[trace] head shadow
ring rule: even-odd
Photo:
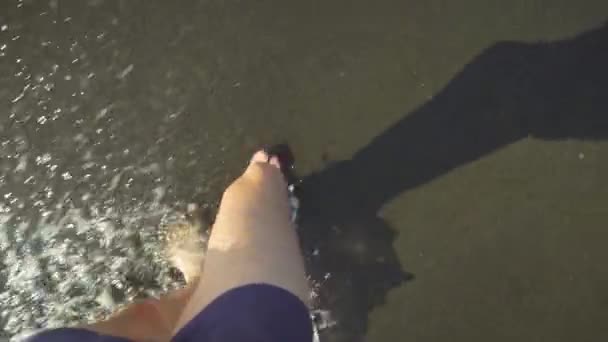
[[[564,40],[537,43],[499,42],[489,47],[473,59],[433,98],[405,116],[362,148],[349,160],[335,162],[322,171],[304,177],[297,190],[301,200],[300,233],[313,281],[322,283],[318,305],[331,310],[339,326],[327,331],[329,341],[364,341],[370,311],[384,302],[388,292],[414,277],[403,268],[393,245],[397,233],[377,215],[383,205],[401,193],[431,181],[457,168],[524,138],[551,140],[575,139],[586,140],[608,139],[608,22],[601,27]]]

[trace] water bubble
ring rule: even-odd
[[[12,103],[16,103],[22,99],[25,95],[25,92],[23,92],[21,93],[11,101]]]
[[[86,170],[87,169],[93,168],[95,165],[95,163],[93,162],[87,162],[82,165],[82,168]]]
[[[123,173],[118,173],[117,175],[113,176],[113,177],[108,187],[108,191],[112,192],[113,191],[118,187],[122,174]]]
[[[134,68],[134,65],[132,64],[130,64],[117,75],[117,78],[121,79],[125,78],[128,74],[132,72]]]
[[[19,158],[19,161],[15,169],[15,172],[22,172],[26,171],[27,167],[27,159],[28,161],[27,155],[24,155]]]
[[[99,120],[103,118],[108,114],[109,108],[107,107],[102,109],[101,109],[99,113],[96,115],[95,120]]]
[[[41,165],[46,164],[51,161],[52,158],[50,154],[49,153],[45,153],[45,154],[36,157],[36,163],[37,165]]]

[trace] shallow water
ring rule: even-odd
[[[37,328],[87,320],[132,297],[156,294],[179,283],[162,258],[162,226],[176,219],[191,201],[214,207],[222,188],[238,173],[250,153],[260,145],[287,141],[297,157],[302,207],[300,227],[311,275],[319,284],[317,304],[330,310],[339,324],[323,333],[326,341],[444,340],[562,340],[595,341],[607,338],[602,323],[608,316],[606,291],[608,276],[604,270],[608,191],[606,185],[606,82],[607,2],[591,0],[577,4],[567,1],[398,1],[249,2],[211,0],[171,2],[123,1],[6,1],[0,3],[0,257],[0,323],[6,336]]]

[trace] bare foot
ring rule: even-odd
[[[188,207],[188,219],[173,224],[168,227],[166,242],[166,254],[171,264],[182,272],[187,283],[191,283],[199,277],[202,270],[202,266],[205,254],[206,239],[202,233],[202,223],[200,217],[200,212],[197,206]]]
[[[266,152],[262,150],[260,150],[254,154],[250,162],[251,163],[267,163],[279,169],[281,168],[280,162],[278,157],[276,156],[271,156]]]

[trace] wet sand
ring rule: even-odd
[[[453,341],[602,341],[608,334],[603,324],[608,318],[608,272],[604,267],[608,194],[608,118],[608,66],[608,3],[601,1],[573,2],[399,1],[252,2],[186,1],[174,3],[92,1],[77,2],[4,1],[0,6],[0,128],[2,229],[13,232],[24,221],[31,227],[2,241],[18,243],[40,229],[41,216],[60,222],[68,208],[95,208],[99,218],[109,209],[113,220],[122,213],[144,228],[143,243],[151,250],[159,243],[152,235],[160,215],[170,216],[192,201],[213,205],[224,187],[259,145],[288,141],[296,157],[302,201],[301,230],[313,277],[321,282],[319,305],[332,311],[339,324],[324,335],[326,341],[448,340]],[[163,265],[160,279],[147,279],[156,292],[173,283]],[[7,276],[9,247],[2,247],[3,276]],[[121,248],[106,263],[124,254]],[[107,277],[118,277],[110,266]],[[28,248],[16,248],[17,253],[29,253]]]

